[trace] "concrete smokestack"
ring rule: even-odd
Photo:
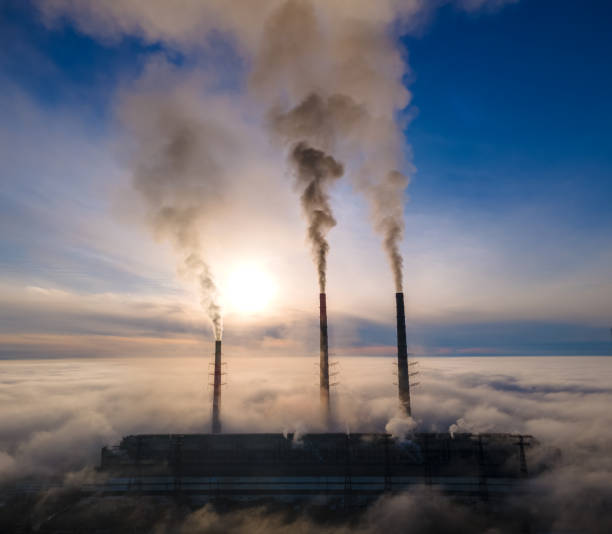
[[[410,391],[407,352],[406,327],[404,305],[404,294],[399,291],[396,295],[397,338],[398,352],[398,385],[400,405],[406,415],[411,416]]]
[[[214,379],[213,384],[213,396],[212,419],[212,433],[215,434],[221,433],[220,407],[221,399],[221,385],[222,371],[221,358],[222,352],[221,350],[222,344],[221,340],[216,340],[215,343]]]
[[[328,339],[326,300],[326,293],[320,293],[320,391],[321,407],[324,421],[327,427],[330,422],[330,395],[329,372]]]

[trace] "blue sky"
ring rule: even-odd
[[[610,222],[610,213],[605,208],[605,196],[610,193],[611,138],[609,132],[612,104],[609,98],[612,76],[609,61],[612,43],[609,30],[612,8],[608,2],[575,2],[529,1],[507,6],[493,16],[467,16],[448,6],[441,10],[422,37],[401,39],[408,49],[412,71],[414,102],[421,112],[406,133],[413,147],[420,178],[412,189],[413,198],[421,192],[427,202],[442,202],[451,209],[459,203],[482,209],[520,203],[527,195],[548,198],[544,204],[560,204],[576,225],[588,225],[593,230]]]
[[[604,1],[523,0],[498,8],[467,12],[452,4],[441,7],[416,31],[397,38],[407,60],[406,84],[413,96],[403,116],[413,117],[404,129],[406,150],[417,169],[408,190],[405,243],[407,299],[413,311],[409,327],[415,351],[438,354],[610,354],[609,326],[612,322],[612,211],[609,206],[612,195],[612,71],[610,67],[612,6]],[[121,156],[117,158],[117,93],[140,78],[149,60],[162,54],[181,73],[214,72],[215,92],[231,95],[243,90],[249,63],[222,33],[210,36],[205,51],[186,49],[136,33],[106,38],[85,34],[67,17],[52,25],[44,24],[35,3],[6,0],[0,2],[0,106],[3,116],[2,224],[8,229],[0,240],[0,262],[6,303],[14,301],[21,288],[35,286],[59,292],[79,310],[78,297],[89,298],[90,294],[140,295],[142,299],[182,298],[186,292],[174,278],[174,263],[168,258],[153,266],[148,261],[165,249],[151,240],[139,255],[132,254],[133,244],[143,237],[116,214],[117,189],[125,187]],[[348,347],[393,346],[393,321],[350,310],[370,308],[385,309],[383,304],[365,299],[351,302],[338,312],[337,339]],[[378,250],[375,239],[358,225],[337,231],[338,249],[347,252]],[[294,332],[279,317],[280,309],[245,329],[244,339],[270,331]],[[337,198],[340,221],[349,221],[360,205],[340,191]],[[5,335],[39,332],[45,320],[15,330],[15,317],[5,310]],[[133,335],[171,330],[160,312]],[[12,336],[4,355],[20,345]],[[110,334],[111,325],[90,330]],[[69,335],[71,330],[63,325],[57,334]],[[439,292],[428,302],[430,286]],[[312,320],[304,308],[305,324]],[[110,316],[117,310],[108,302]]]

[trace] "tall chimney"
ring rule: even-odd
[[[320,393],[321,407],[324,421],[326,426],[329,426],[330,420],[330,395],[329,372],[328,343],[327,315],[326,308],[326,293],[320,293]]]
[[[411,416],[410,391],[407,352],[406,327],[404,305],[404,294],[399,291],[396,295],[397,338],[398,352],[398,360],[397,364],[398,370],[398,385],[400,405],[406,415]]]
[[[221,397],[221,380],[222,376],[221,365],[221,340],[215,340],[214,380],[213,385],[213,396],[212,419],[212,433],[215,434],[221,433],[220,407]]]

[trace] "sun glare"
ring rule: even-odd
[[[254,314],[265,310],[276,293],[276,285],[270,275],[260,266],[254,263],[246,263],[238,266],[231,271],[227,281],[226,293],[227,305],[230,310],[238,313],[249,314]]]

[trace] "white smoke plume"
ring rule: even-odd
[[[385,431],[395,438],[401,441],[408,439],[409,435],[414,431],[417,426],[417,422],[411,417],[406,415],[402,410],[399,410],[389,421],[385,426]]]

